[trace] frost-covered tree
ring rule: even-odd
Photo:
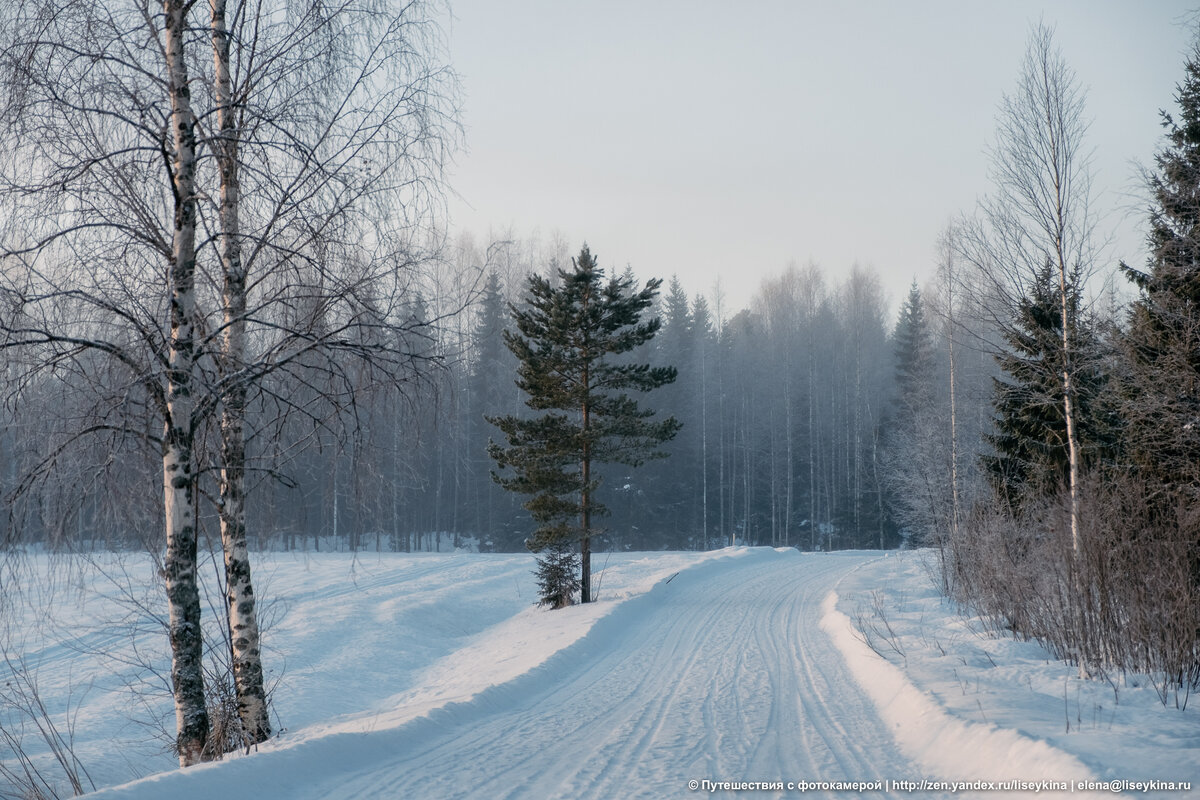
[[[996,358],[1005,375],[995,380],[995,432],[986,437],[995,452],[983,458],[985,470],[996,494],[1010,509],[1019,510],[1028,500],[1045,498],[1069,486],[1072,464],[1063,399],[1062,303],[1058,279],[1049,261],[1020,305],[1018,324],[1003,333],[1010,350]],[[1069,276],[1067,306],[1076,366],[1073,371],[1074,427],[1081,468],[1096,464],[1112,451],[1112,425],[1105,411],[1104,392],[1107,384],[1100,367],[1098,336],[1080,313],[1078,274]]]
[[[652,340],[662,324],[657,317],[645,319],[662,281],[650,279],[639,292],[631,276],[608,279],[585,244],[570,270],[558,269],[555,282],[537,275],[529,276],[524,307],[510,307],[516,331],[505,331],[504,341],[519,361],[517,386],[527,395],[526,405],[542,415],[526,418],[510,415],[489,418],[507,436],[507,448],[492,442],[488,448],[500,471],[496,478],[507,490],[532,496],[525,506],[539,525],[526,544],[534,552],[549,551],[540,561],[539,574],[554,587],[563,585],[550,575],[566,569],[558,555],[566,542],[580,542],[581,602],[591,602],[591,539],[597,533],[592,521],[607,511],[594,497],[600,481],[593,467],[604,462],[638,466],[647,459],[664,456],[659,446],[673,438],[681,425],[673,418],[653,420],[654,411],[641,408],[628,391],[647,392],[676,380],[676,368],[632,362],[623,356]],[[542,598],[559,608],[566,599],[558,592]]]
[[[1080,553],[1080,507],[1078,493],[1082,462],[1078,426],[1076,374],[1087,367],[1079,345],[1070,338],[1078,329],[1073,318],[1072,299],[1081,300],[1080,290],[1097,266],[1093,235],[1095,220],[1091,210],[1091,169],[1086,144],[1085,92],[1056,45],[1052,30],[1040,24],[1032,31],[1016,87],[1000,104],[992,162],[994,193],[981,204],[979,223],[962,225],[955,240],[958,252],[979,278],[977,307],[986,309],[996,330],[1012,332],[1020,324],[1022,299],[1028,297],[1049,266],[1058,285],[1058,375],[1067,463],[1065,491],[1072,552]]]
[[[1178,117],[1162,112],[1167,144],[1156,156],[1156,169],[1147,176],[1153,200],[1150,212],[1149,258],[1144,272],[1122,264],[1125,274],[1138,286],[1142,295],[1132,305],[1124,343],[1131,374],[1126,386],[1125,415],[1129,424],[1126,438],[1131,459],[1165,509],[1178,497],[1194,503],[1200,481],[1200,383],[1200,43],[1186,62],[1184,79],[1177,89]]]
[[[350,2],[340,4],[165,0],[157,5],[86,0],[20,0],[0,6],[0,98],[6,146],[0,161],[0,296],[21,314],[2,316],[3,347],[18,351],[20,385],[53,382],[92,400],[58,449],[32,466],[28,489],[98,435],[130,449],[148,446],[160,461],[166,546],[165,567],[181,764],[208,757],[197,583],[197,508],[214,496],[224,544],[229,649],[239,712],[248,743],[269,736],[248,552],[246,503],[253,441],[266,462],[295,448],[266,445],[288,416],[305,417],[311,428],[335,428],[354,420],[361,389],[402,380],[422,358],[401,345],[402,311],[427,252],[420,246],[454,127],[453,75],[439,60],[437,24],[420,3]],[[327,388],[311,403],[296,403],[317,385]],[[86,371],[59,369],[81,358]]]
[[[687,547],[690,537],[700,525],[700,506],[699,475],[695,470],[679,468],[680,463],[691,454],[699,426],[690,423],[664,448],[673,457],[642,469],[640,481],[627,480],[622,483],[631,487],[626,491],[637,491],[656,498],[651,516],[638,520],[627,520],[629,526],[653,524],[663,537],[665,544],[673,549]],[[700,415],[696,376],[691,370],[696,346],[689,300],[677,276],[672,276],[661,304],[663,327],[654,342],[655,364],[675,366],[681,373],[678,379],[660,390],[656,396],[656,404],[666,415],[697,422]]]
[[[488,276],[478,306],[476,320],[472,331],[469,373],[466,382],[467,435],[469,440],[468,469],[470,508],[467,512],[473,514],[472,526],[481,539],[483,549],[510,549],[522,542],[514,536],[514,510],[503,491],[490,478],[490,462],[486,450],[489,428],[485,415],[498,409],[514,410],[517,394],[513,381],[516,362],[510,351],[504,346],[503,333],[510,321],[498,272],[492,271]]]
[[[1200,35],[1176,91],[1177,116],[1161,113],[1167,140],[1147,178],[1151,192],[1149,258],[1144,271],[1121,265],[1126,275],[1140,288],[1140,296],[1132,305],[1123,344],[1125,371],[1122,382],[1123,451],[1133,478],[1144,487],[1148,521],[1165,532],[1172,558],[1185,565],[1188,587],[1174,587],[1174,595],[1165,601],[1177,619],[1195,618],[1181,598],[1196,597],[1200,584],[1200,529],[1182,509],[1195,509],[1200,498]],[[1190,644],[1191,660],[1187,673],[1200,676],[1197,641],[1200,636],[1195,626],[1182,651]],[[1152,531],[1139,531],[1141,538],[1152,536]]]
[[[185,766],[203,759],[209,730],[202,669],[195,505],[199,495],[198,418],[204,410],[204,336],[198,304],[200,177],[200,129],[193,91],[191,2],[164,0],[154,17],[146,10],[100,7],[92,3],[45,0],[0,6],[0,59],[5,155],[0,162],[0,198],[6,223],[0,234],[0,290],[5,304],[3,345],[12,350],[10,363],[26,387],[42,382],[92,396],[88,416],[30,471],[45,474],[80,442],[98,434],[148,446],[159,462],[165,548],[163,560],[179,761]],[[59,370],[63,361],[81,365],[78,369]]]
[[[896,363],[896,395],[899,414],[895,422],[902,425],[915,413],[929,406],[934,396],[934,374],[933,341],[920,290],[915,281],[901,307],[892,338]]]
[[[697,434],[692,437],[695,444],[692,458],[699,471],[696,481],[699,489],[699,505],[700,542],[702,549],[708,549],[713,528],[712,498],[717,492],[711,461],[716,449],[711,441],[715,414],[711,397],[715,366],[714,354],[717,345],[715,328],[707,300],[700,294],[692,300],[691,313],[693,340],[693,359],[689,383],[694,389],[695,402],[693,409],[699,413],[693,418]]]
[[[915,280],[902,305],[891,337],[895,366],[895,394],[886,427],[881,464],[890,512],[908,536],[927,541],[934,541],[948,476],[942,468],[941,435],[944,412],[938,403],[943,392],[937,369],[935,342],[924,298]]]

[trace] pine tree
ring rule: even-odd
[[[564,596],[564,570],[574,567],[564,559],[565,549],[572,540],[580,541],[580,601],[591,602],[590,556],[593,520],[608,510],[594,498],[600,481],[593,467],[605,462],[637,466],[647,459],[664,456],[659,447],[674,437],[681,425],[673,418],[652,421],[653,411],[640,408],[627,390],[646,392],[675,381],[676,369],[615,359],[652,340],[662,324],[657,317],[642,321],[643,314],[652,304],[662,281],[649,280],[641,291],[635,291],[631,274],[604,282],[604,273],[585,244],[571,270],[557,270],[557,285],[538,275],[529,276],[525,308],[510,307],[517,332],[505,331],[503,340],[519,361],[517,386],[528,395],[527,406],[543,415],[525,419],[513,415],[488,418],[507,436],[508,448],[489,442],[489,451],[501,472],[511,469],[511,474],[494,473],[497,481],[507,490],[532,496],[525,506],[538,526],[526,545],[539,554],[539,574],[543,589],[542,602],[558,608],[570,600]]]

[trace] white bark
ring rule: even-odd
[[[241,252],[239,158],[239,127],[232,89],[230,33],[227,26],[225,0],[211,0],[211,29],[214,63],[214,82],[218,135],[215,145],[220,183],[219,244],[223,276],[223,332],[220,358],[225,386],[221,418],[220,524],[225,563],[226,597],[234,687],[243,736],[248,745],[263,741],[271,736],[260,651],[260,635],[249,558],[245,517],[245,421],[247,386],[243,374],[246,363],[247,278]]]
[[[193,765],[203,759],[209,724],[204,695],[199,597],[196,580],[197,535],[194,520],[195,480],[193,445],[193,390],[195,375],[195,299],[194,295],[196,203],[195,186],[195,119],[191,107],[188,71],[184,49],[187,4],[181,0],[164,0],[166,66],[171,104],[170,129],[175,216],[170,269],[170,331],[167,382],[167,412],[163,452],[163,483],[167,547],[164,565],[169,609],[169,631],[172,653],[172,681],[176,711],[178,756],[181,766]]]
[[[981,307],[991,306],[995,330],[1011,330],[1020,300],[1041,271],[1049,267],[1057,273],[1060,294],[1061,362],[1054,368],[1061,380],[1061,401],[1067,441],[1069,522],[1071,542],[1070,586],[1066,589],[1077,609],[1085,602],[1085,589],[1080,583],[1078,563],[1082,550],[1079,503],[1080,455],[1075,384],[1079,368],[1073,302],[1077,301],[1096,262],[1092,239],[1094,222],[1090,213],[1090,168],[1082,142],[1087,129],[1082,90],[1054,44],[1052,31],[1039,25],[1031,38],[1016,91],[1003,99],[992,161],[997,194],[982,206],[987,229],[966,229],[966,240],[956,249],[975,265],[989,295]],[[1080,672],[1086,672],[1082,650],[1079,655]]]

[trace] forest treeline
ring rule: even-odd
[[[823,548],[895,546],[900,540],[885,475],[890,443],[886,430],[896,411],[896,350],[887,298],[875,271],[856,266],[839,278],[813,265],[789,267],[761,285],[751,307],[730,313],[719,293],[690,292],[679,277],[670,278],[654,309],[664,325],[640,357],[678,368],[678,380],[654,393],[648,406],[684,422],[665,459],[631,470],[604,467],[601,490],[612,515],[600,521],[599,549],[703,549],[736,543]],[[531,528],[527,511],[494,481],[486,444],[502,437],[483,417],[528,412],[515,385],[516,361],[501,339],[529,273],[548,274],[569,259],[565,243],[544,243],[536,237],[510,237],[484,251],[467,236],[457,241],[452,262],[411,305],[413,355],[435,365],[397,392],[373,391],[366,373],[338,422],[299,415],[281,422],[267,405],[252,408],[249,416],[247,534],[254,548],[422,550],[478,547],[483,550],[521,551]],[[70,435],[63,421],[77,419],[69,410],[90,400],[84,392],[73,398],[47,376],[45,396],[53,412],[29,399],[5,411],[6,497],[16,497],[14,516],[5,521],[11,538],[66,550],[155,546],[161,534],[156,453],[103,438],[77,441],[35,485],[20,484],[45,457],[47,446]],[[277,388],[297,407],[316,402],[317,389],[298,383]],[[214,511],[200,508],[200,528],[215,536]],[[467,307],[459,314],[447,314],[445,305]]]
[[[274,549],[521,551],[534,528],[525,509],[493,479],[494,420],[529,414],[505,338],[533,273],[553,279],[581,244],[515,233],[449,241],[438,212],[447,158],[458,142],[457,91],[435,9],[419,4],[305,3],[236,14],[174,0],[149,17],[119,5],[68,0],[33,0],[0,10],[0,57],[7,149],[0,161],[0,346],[6,378],[0,426],[3,543],[61,550],[140,549],[163,561],[182,765],[269,737],[247,552]],[[1044,27],[1035,28],[1015,89],[999,102],[989,195],[944,230],[925,285],[915,284],[894,310],[871,267],[790,265],[760,284],[748,308],[730,309],[719,287],[688,286],[686,264],[636,264],[642,278],[668,278],[652,309],[662,329],[629,359],[676,371],[644,404],[681,425],[659,458],[635,468],[601,465],[596,499],[611,512],[590,535],[593,550],[703,549],[740,544],[826,549],[928,545],[938,554],[944,591],[1022,636],[1037,637],[1089,675],[1129,668],[1154,674],[1165,696],[1200,683],[1200,198],[1200,49],[1188,60],[1163,146],[1146,172],[1149,259],[1143,264],[1108,264],[1091,194],[1083,91]],[[197,582],[197,548],[223,557],[228,639],[240,732],[209,738]],[[605,261],[605,241],[588,241],[602,271],[633,270]],[[1097,288],[1123,274],[1130,302]]]

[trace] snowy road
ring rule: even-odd
[[[844,574],[873,556],[862,554],[807,555],[758,549],[701,563],[612,608],[585,636],[519,677],[391,728],[347,730],[269,749],[252,757],[165,774],[100,793],[124,798],[252,796],[262,798],[529,798],[660,798],[705,796],[689,790],[689,781],[735,782],[921,780],[921,770],[900,753],[876,711],[850,675],[839,652],[820,627],[822,601]],[[755,792],[754,797],[793,796],[788,792]]]
[[[828,637],[819,630],[820,603],[835,583],[860,557],[752,557],[695,567],[601,620],[584,640],[467,715],[386,766],[321,788],[329,796],[377,797],[602,798],[687,796],[688,780],[741,781],[860,780],[910,778],[916,774],[895,747],[874,710],[845,671]]]
[[[849,676],[828,637],[819,628],[821,601],[841,576],[863,556],[782,557],[763,552],[739,560],[695,566],[644,596],[627,602],[595,625],[588,637],[528,675],[449,715],[386,764],[374,764],[357,774],[329,776],[306,797],[656,798],[689,795],[688,781],[779,781],[919,779],[918,772],[898,751],[874,709]]]

